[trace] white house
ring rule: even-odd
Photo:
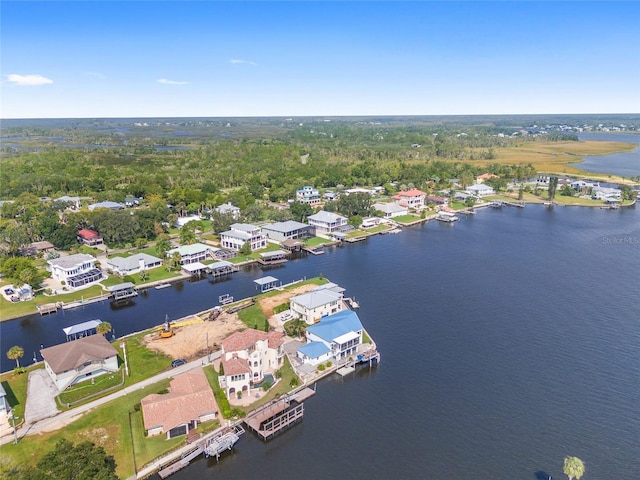
[[[296,191],[296,201],[300,203],[305,203],[311,205],[316,205],[321,202],[321,198],[318,190],[310,186],[305,186],[301,189]]]
[[[143,253],[139,253],[128,257],[114,257],[107,260],[107,267],[115,273],[119,275],[129,275],[155,268],[162,265],[162,259],[154,256]]]
[[[101,271],[95,266],[96,258],[88,254],[74,254],[49,260],[47,261],[52,277],[57,280],[64,282],[68,285],[75,288],[99,281],[103,276]]]
[[[235,251],[239,251],[245,243],[249,242],[252,251],[264,248],[267,246],[267,236],[261,232],[260,228],[254,225],[241,223],[235,223],[231,225],[229,230],[220,234],[220,240],[221,246]]]
[[[65,343],[42,349],[40,352],[44,360],[45,368],[60,392],[71,385],[94,378],[99,375],[116,372],[118,368],[117,350],[101,335],[91,335]]]
[[[377,211],[382,212],[384,218],[391,218],[408,214],[408,209],[406,206],[402,206],[396,203],[376,203],[371,206]]]
[[[622,191],[616,188],[600,187],[595,187],[592,191],[592,198],[595,199],[609,201],[620,201],[622,197]]]
[[[167,257],[172,257],[174,253],[178,253],[181,256],[180,265],[182,265],[205,261],[208,258],[213,258],[214,253],[220,249],[200,243],[197,243],[189,245],[185,245],[172,249],[167,252]]]
[[[265,373],[273,373],[283,365],[284,351],[283,347],[284,335],[275,331],[265,332],[253,329],[247,329],[232,334],[222,341],[222,363],[224,374],[219,376],[220,387],[225,390],[228,397],[237,392],[249,392],[252,385],[263,381]]]
[[[144,397],[141,402],[144,424],[148,437],[165,433],[167,439],[187,434],[199,424],[206,421],[215,419],[219,410],[210,385],[201,367],[177,376],[171,380],[168,394],[152,394]]]
[[[467,187],[465,191],[470,194],[476,196],[480,198],[488,196],[495,195],[496,194],[495,190],[491,187],[485,184],[481,183],[482,184],[477,184]]]
[[[338,214],[321,210],[315,214],[307,217],[309,224],[310,225],[315,228],[316,233],[329,234],[342,231],[344,227],[348,225],[348,219]]]
[[[76,210],[80,208],[80,204],[81,202],[80,197],[74,196],[68,196],[66,195],[61,197],[54,199],[54,202],[61,202],[70,203],[71,208]]]
[[[230,214],[234,219],[238,219],[240,216],[241,209],[237,207],[228,202],[227,202],[215,208],[215,209],[218,213],[225,214]]]
[[[310,325],[318,322],[321,318],[341,311],[346,308],[343,301],[343,295],[344,289],[334,284],[330,283],[319,287],[306,293],[290,298],[290,309],[293,315],[301,319]]]
[[[401,206],[414,209],[419,210],[423,209],[425,205],[426,193],[417,189],[411,189],[406,191],[401,191],[392,197],[395,203]]]
[[[357,354],[358,346],[362,344],[363,334],[364,329],[356,313],[350,310],[345,310],[324,318],[314,325],[307,327],[306,332],[307,344],[298,349],[297,355],[303,363],[316,365],[330,359],[339,362]]]

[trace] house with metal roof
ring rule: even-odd
[[[101,280],[103,276],[102,271],[95,266],[96,258],[88,254],[75,254],[48,260],[47,264],[53,278],[70,286],[75,288],[90,284]]]
[[[103,201],[105,202],[100,202],[89,205],[88,208],[91,211],[102,208],[113,210],[121,210],[125,209],[125,205],[121,203],[110,201]]]
[[[383,218],[391,218],[408,214],[408,209],[406,206],[402,206],[396,203],[376,203],[371,206],[374,210],[382,213]]]
[[[312,236],[311,231],[311,226],[306,224],[291,220],[289,221],[281,222],[265,225],[261,227],[262,232],[271,240],[274,240],[280,242],[290,239],[294,240],[297,239],[304,239]]]
[[[52,379],[58,390],[62,391],[71,385],[91,379],[101,375],[118,371],[117,350],[101,335],[90,335],[76,340],[42,349],[40,352],[44,360],[45,369]]]
[[[335,213],[322,210],[313,215],[306,217],[309,223],[315,230],[316,234],[331,234],[335,232],[340,232],[348,226],[348,219],[345,217]]]
[[[145,253],[140,253],[127,257],[114,257],[107,260],[107,267],[112,270],[115,274],[122,275],[128,275],[152,269],[162,265],[162,259]]]
[[[234,217],[232,218],[238,219],[240,216],[241,211],[239,207],[237,207],[232,204],[228,202],[224,203],[217,207],[215,207],[215,209],[218,213],[225,214],[229,214]]]
[[[249,243],[252,251],[258,250],[267,247],[267,236],[261,232],[260,228],[251,224],[239,223],[235,223],[230,226],[230,230],[220,233],[220,242],[222,247],[237,251],[241,249],[245,243]]]
[[[334,284],[336,288],[335,289],[322,286],[311,291],[298,296],[290,298],[290,309],[293,315],[311,325],[317,322],[323,317],[342,311],[346,308],[343,301],[343,289]]]
[[[298,349],[297,356],[305,363],[316,365],[332,358],[337,362],[347,359],[357,354],[358,346],[362,344],[364,328],[357,314],[350,310],[344,310],[335,314],[323,318],[316,324],[307,327],[306,332],[307,344]]]
[[[476,196],[480,198],[488,196],[495,195],[496,194],[495,190],[491,187],[483,183],[475,184],[467,187],[465,191],[470,194]]]
[[[171,258],[174,253],[178,253],[181,258],[179,263],[182,265],[204,261],[208,258],[212,259],[214,254],[218,249],[215,247],[200,243],[193,243],[195,244],[185,245],[169,250],[166,255]]]
[[[316,205],[320,203],[321,199],[319,191],[315,188],[311,186],[304,186],[303,188],[296,191],[296,201],[300,203],[305,203],[311,205]]]

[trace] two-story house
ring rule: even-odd
[[[308,222],[315,230],[316,234],[331,234],[337,232],[341,232],[348,224],[348,219],[338,214],[322,210],[312,215],[307,217]]]
[[[364,329],[357,314],[350,310],[345,310],[323,318],[319,322],[306,328],[307,343],[298,348],[297,355],[303,363],[314,365],[330,360],[340,362],[356,355],[359,347],[362,343]]]
[[[204,261],[209,258],[213,258],[214,253],[219,249],[214,247],[200,243],[197,243],[189,245],[184,245],[167,251],[166,255],[170,258],[177,252],[180,256],[180,265],[185,265]]]
[[[319,321],[322,317],[334,314],[345,309],[343,298],[344,289],[334,284],[328,284],[319,287],[309,292],[290,298],[290,309],[293,315],[310,325]]]
[[[91,255],[87,254],[74,254],[49,260],[47,261],[49,269],[53,278],[70,286],[76,288],[96,282],[103,278],[102,271],[96,267],[95,263],[97,259]]]
[[[422,210],[425,206],[426,193],[420,190],[416,189],[411,189],[406,191],[401,191],[392,197],[395,203],[401,206],[416,210]]]
[[[249,243],[252,251],[258,250],[267,247],[267,236],[261,232],[260,228],[254,225],[241,223],[235,223],[230,226],[230,230],[220,233],[220,242],[222,247],[237,251],[241,249],[245,243]]]

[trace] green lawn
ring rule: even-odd
[[[401,215],[403,216],[394,217],[393,220],[399,223],[412,223],[418,220],[420,220],[420,217],[415,215]]]
[[[65,438],[75,444],[87,439],[103,447],[108,454],[113,455],[117,464],[117,475],[121,478],[129,478],[134,472],[132,437],[129,425],[129,412],[134,427],[133,444],[135,448],[136,460],[138,469],[162,454],[184,443],[184,437],[166,441],[164,436],[145,438],[142,423],[142,416],[140,412],[135,412],[135,407],[142,398],[152,393],[157,393],[168,388],[169,380],[164,380],[141,390],[131,393],[105,405],[92,410],[63,429],[56,432],[30,436],[20,441],[17,445],[9,444],[2,447],[3,454],[16,463],[27,461],[31,464],[36,463],[40,457],[49,451],[58,439]]]
[[[0,381],[7,394],[7,400],[9,404],[13,409],[17,419],[16,424],[21,423],[24,418],[24,411],[26,402],[28,375],[31,371],[44,368],[43,363],[25,368],[25,373],[16,374],[9,372],[0,375]]]
[[[324,238],[320,237],[311,237],[313,238],[309,238],[304,241],[304,245],[308,247],[313,247],[323,245],[328,243],[332,243],[330,241]]]
[[[53,296],[46,296],[42,294],[37,294],[32,300],[14,303],[4,300],[4,296],[0,301],[0,321],[2,321],[38,312],[36,305],[60,302],[68,303],[74,301],[79,301],[83,299],[87,299],[99,296],[105,293],[100,285],[94,285],[86,289]]]

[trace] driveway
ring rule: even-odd
[[[25,422],[32,423],[42,419],[57,415],[59,412],[55,401],[55,397],[58,393],[57,388],[49,376],[45,369],[37,369],[29,373],[28,382],[27,399],[25,409]]]

